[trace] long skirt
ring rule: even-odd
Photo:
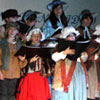
[[[99,98],[98,84],[97,70],[97,67],[95,61],[90,68],[87,73],[88,75],[88,86],[87,93],[87,97],[91,99]]]
[[[62,91],[54,90],[52,91],[52,95],[51,96],[52,100],[87,100],[87,96],[86,93],[87,95],[86,89],[86,85],[85,74],[83,68],[81,64],[77,62],[76,65],[74,73],[72,77],[72,79],[68,89],[69,89],[68,92],[68,93]]]
[[[50,93],[49,88],[48,79],[41,76],[40,77],[40,72],[35,72],[27,74],[24,78],[21,79],[18,89],[17,88],[16,100],[48,100],[50,97]]]

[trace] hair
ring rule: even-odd
[[[17,24],[19,23],[14,22],[10,22],[6,24],[5,27],[5,35],[6,33],[5,37],[8,38],[8,34],[9,30],[13,29],[14,28],[18,30],[19,32],[20,28],[21,27]]]
[[[88,14],[84,14],[81,19],[81,21],[80,19],[81,25],[83,20],[88,18],[88,16],[91,20],[91,25],[93,21],[93,18],[91,14],[90,13]]]
[[[76,34],[74,33],[70,33],[67,37],[71,36],[69,35],[72,34],[76,37]]]
[[[53,28],[56,29],[57,27],[57,21],[59,21],[57,17],[55,15],[53,11],[55,11],[53,10],[59,6],[58,4],[56,5],[54,5],[50,14],[48,18],[47,17],[47,21],[49,18],[51,22]],[[62,13],[60,17],[63,25],[65,28],[68,24],[67,17],[65,15],[63,10]],[[62,8],[63,9],[62,5],[60,5]]]
[[[37,15],[35,14],[33,14],[29,16],[26,20],[29,20],[31,22],[37,19]],[[24,17],[25,13],[22,18],[22,21],[25,22]]]
[[[15,27],[8,27],[10,28],[6,29],[5,33],[3,34],[5,34],[5,38],[8,38],[8,34],[9,30],[12,30],[14,28],[18,29]]]

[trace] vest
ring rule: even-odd
[[[3,39],[0,40],[0,46],[2,53],[1,59],[2,63],[2,66],[1,64],[0,69],[2,69],[7,70],[9,65],[9,48],[7,40],[3,38]],[[17,51],[21,46],[21,42],[20,44],[18,40],[16,43],[17,47]]]

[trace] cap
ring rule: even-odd
[[[16,17],[20,17],[20,15],[18,15],[18,11],[15,9],[9,9],[3,12],[2,13],[2,20],[5,20],[5,18],[13,17],[18,16]]]
[[[23,18],[24,20],[28,20],[26,19],[28,18],[32,15],[35,14],[33,15],[41,14],[41,12],[29,10],[28,10],[24,13]]]
[[[53,0],[52,2],[47,5],[47,8],[50,12],[52,10],[53,6],[58,5],[63,5],[68,4],[66,2],[58,0]]]

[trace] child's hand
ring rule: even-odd
[[[75,54],[75,50],[74,49],[70,49],[70,47],[69,47],[63,51],[63,54],[66,55],[68,54],[71,55]]]
[[[18,58],[22,61],[24,61],[26,57],[26,55],[23,56],[19,55]]]
[[[36,55],[30,59],[30,63],[36,61],[36,60],[40,58],[38,57],[40,56]]]

